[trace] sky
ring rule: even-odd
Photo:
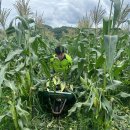
[[[30,4],[29,4],[33,13],[34,13],[37,11],[39,15],[42,14],[43,14],[43,17],[45,24],[49,25],[53,27],[70,26],[76,26],[79,20],[80,19],[87,14],[85,13],[88,12],[96,6],[97,6],[98,2],[98,0],[30,0]],[[2,0],[2,8],[12,9],[9,17],[8,22],[16,16],[17,16],[17,13],[13,5],[16,1],[17,0]],[[110,0],[101,0],[101,4],[104,10],[105,8],[106,10],[106,15],[108,15],[110,8]],[[125,4],[130,4],[130,0],[125,0]]]

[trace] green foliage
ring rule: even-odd
[[[108,35],[112,25],[112,19],[109,20],[108,18],[103,18],[103,33],[104,35]]]
[[[0,121],[0,129],[32,130],[33,129],[61,129],[65,130],[78,129],[106,130],[111,129],[111,130],[120,129],[130,129],[130,113],[129,104],[130,92],[129,88],[130,84],[130,43],[129,34],[125,34],[121,29],[121,33],[114,31],[114,36],[112,32],[118,21],[120,7],[116,7],[119,5],[118,1],[113,1],[115,10],[114,13],[113,24],[113,28],[111,27],[112,21],[104,19],[103,29],[95,31],[93,28],[85,29],[77,29],[74,36],[67,36],[57,35],[57,39],[61,38],[63,44],[66,48],[73,59],[73,63],[69,73],[65,82],[60,82],[60,76],[56,79],[52,76],[49,64],[49,61],[56,45],[56,39],[48,39],[43,37],[41,31],[36,29],[36,25],[30,26],[33,21],[27,18],[19,16],[14,18],[6,30],[7,37],[3,40],[0,41],[0,48],[1,52],[0,57]],[[69,110],[65,118],[53,118],[52,114],[43,111],[38,101],[37,92],[40,89],[45,90],[47,87],[55,90],[58,83],[61,83],[61,89],[64,90],[65,86],[72,87],[67,91],[73,91],[76,97],[76,102],[73,107]],[[59,33],[68,31],[66,27],[53,29],[48,27],[58,34]],[[98,24],[100,17],[96,19],[99,20],[95,23]],[[99,7],[98,13],[101,11]],[[13,23],[17,20],[17,24]]]

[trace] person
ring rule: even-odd
[[[67,75],[69,71],[72,64],[72,59],[70,55],[66,53],[65,52],[65,48],[62,46],[60,45],[55,48],[55,53],[51,59],[50,58],[51,67],[53,71],[53,73],[57,73],[65,75]]]
[[[68,88],[66,88],[66,87],[62,89],[61,87],[61,83],[65,82],[66,80],[66,76],[68,79],[68,74],[72,64],[72,59],[70,55],[66,53],[65,52],[65,48],[62,46],[60,45],[55,48],[55,54],[52,55],[52,58],[50,58],[50,65],[52,72],[53,70],[52,74],[55,74],[51,76],[53,77],[56,74],[59,76],[58,79],[60,76],[61,82],[55,85],[56,88],[52,88],[54,89],[54,95],[55,93],[55,89],[56,91],[64,92],[68,92]],[[64,105],[68,105],[68,107],[70,107],[69,103],[71,99],[71,104],[74,104],[75,100],[75,98],[73,95],[72,99],[70,98],[68,100],[63,98],[60,98],[61,93],[59,96],[52,96],[51,98],[51,95],[47,97],[46,95],[46,100],[44,100],[45,98],[42,92],[39,92],[39,98],[42,98],[41,103],[45,102],[45,104],[49,102],[52,102],[48,105],[50,106],[51,104],[51,109],[53,114],[57,115],[61,114],[64,108]],[[49,84],[49,86],[50,88],[52,84]],[[52,80],[51,77],[50,80]],[[49,87],[48,89],[50,89]]]
[[[50,60],[50,65],[52,72],[53,76],[52,74],[52,78],[54,75],[56,80],[57,78],[57,82],[58,81],[56,86],[56,90],[61,90],[61,86],[63,86],[60,84],[64,83],[66,84],[69,78],[69,73],[72,63],[72,59],[70,55],[66,53],[65,54],[65,50],[64,46],[58,45],[55,49],[55,53]],[[67,91],[65,87],[63,90],[63,91]]]

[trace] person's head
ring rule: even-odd
[[[64,56],[65,48],[62,46],[60,45],[55,48],[55,52],[56,54],[60,61],[61,60],[65,57]]]

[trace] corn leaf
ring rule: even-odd
[[[119,92],[121,93],[117,94],[123,98],[125,98],[130,97],[130,94],[123,92]]]
[[[5,85],[11,89],[14,94],[18,92],[18,90],[15,85],[14,82],[15,81],[11,81],[7,80],[5,81]]]
[[[114,90],[122,84],[122,82],[117,80],[112,80],[114,81],[105,88],[108,90]]]
[[[15,71],[17,72],[21,70],[25,65],[26,64],[23,63],[19,64],[18,63],[18,67],[17,65]]]
[[[0,121],[1,123],[2,119],[7,115],[4,115],[0,116]]]
[[[18,50],[12,51],[10,52],[5,60],[5,62],[9,62],[11,60],[17,55],[22,54],[20,53],[24,50],[16,49]]]
[[[113,64],[116,51],[116,45],[118,40],[118,36],[116,35],[110,36],[112,35],[104,35],[104,45],[105,49],[106,61],[107,70],[111,70]]]
[[[1,86],[3,82],[5,79],[5,75],[7,67],[7,65],[6,65],[2,67],[1,66],[0,75],[0,96],[1,98],[2,90]]]
[[[83,104],[84,106],[86,102],[82,103],[83,102],[77,102],[79,103],[75,103],[73,107],[68,111],[68,116],[69,116],[79,108],[81,108]]]
[[[106,113],[111,113],[112,111],[112,107],[110,101],[109,101],[104,97],[102,97],[102,101],[101,104],[102,102],[102,107],[108,112]]]
[[[80,75],[80,79],[82,84],[85,89],[90,90],[91,89],[89,85],[90,83],[89,84],[89,79],[83,79]]]
[[[33,50],[35,53],[36,54],[37,54],[38,48],[38,44],[39,42],[37,38],[39,38],[37,36],[35,37],[30,37],[29,40],[29,45],[30,43]]]

